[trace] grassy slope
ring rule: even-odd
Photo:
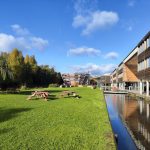
[[[94,90],[87,88],[73,88],[73,90],[79,93],[82,98],[78,100],[71,98],[61,98],[50,100],[47,102],[39,100],[26,101],[27,95],[24,94],[20,95],[0,95],[0,149],[9,150],[14,150],[18,149],[25,150],[29,149],[36,150],[38,149],[43,150],[52,149],[71,150],[73,149],[80,150],[88,149],[93,150],[108,150],[115,149],[111,128],[109,122],[105,104],[103,96],[98,89]],[[60,91],[65,89],[56,89],[48,89],[53,91],[51,94],[58,95]]]

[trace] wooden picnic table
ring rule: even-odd
[[[34,97],[39,98],[44,98],[46,101],[48,99],[49,93],[50,92],[40,91],[36,91],[31,93],[33,94],[31,95],[26,99],[30,100]]]
[[[61,91],[63,92],[59,95],[62,97],[68,96],[67,97],[71,96],[79,99],[80,97],[76,92],[67,90],[68,91]]]

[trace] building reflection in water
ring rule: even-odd
[[[138,148],[142,150],[149,150],[150,148],[150,101],[149,103],[139,98],[138,99],[130,97],[126,95],[113,95],[112,98],[114,107],[115,107],[118,112],[118,113],[123,121],[127,126],[136,141]]]

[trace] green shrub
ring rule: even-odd
[[[24,85],[23,84],[20,88],[20,90],[26,90],[28,88]]]

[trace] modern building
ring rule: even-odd
[[[146,94],[148,97],[150,94],[149,92],[150,88],[150,83],[149,85],[150,79],[150,32],[148,32],[140,42],[135,47],[129,54],[118,66],[111,74],[111,79],[112,87],[115,87],[119,89],[120,90],[131,90],[137,92],[141,94]]]
[[[146,92],[146,95],[149,96],[149,89],[150,85],[149,87],[150,77],[150,32],[148,32],[144,37],[138,44],[137,46],[138,48],[138,55],[137,53],[138,59],[138,77],[140,81],[140,94],[144,94],[142,93]]]

